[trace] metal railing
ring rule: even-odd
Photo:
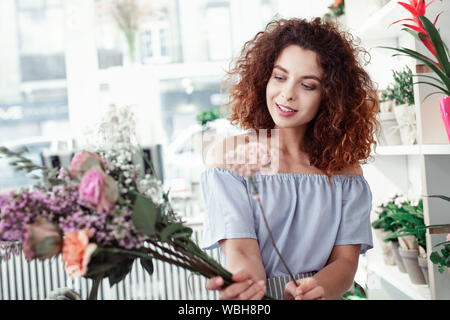
[[[111,287],[107,279],[103,280],[98,292],[98,299],[103,300],[206,300],[217,299],[218,293],[205,290],[206,278],[183,269],[158,260],[153,261],[155,272],[150,276],[136,259],[130,272],[123,281]],[[83,300],[88,297],[93,280],[84,278],[70,278],[65,271],[61,259],[61,254],[57,258],[41,261],[35,260],[27,261],[22,252],[17,256],[12,254],[9,260],[0,261],[0,300],[45,300],[53,290],[64,287],[73,289],[80,294]],[[197,223],[194,227],[193,239],[198,242],[201,236],[201,229]],[[220,253],[217,249],[209,253],[219,262]]]

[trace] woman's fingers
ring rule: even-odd
[[[318,283],[316,279],[312,277],[307,277],[309,278],[305,278],[297,280],[298,286],[296,289],[295,294],[296,295],[300,295],[304,294],[309,291],[318,286]]]
[[[236,282],[239,282],[250,279],[251,280],[255,280],[252,275],[245,270],[240,270],[240,271],[232,275],[232,280]]]
[[[236,273],[232,276],[233,283],[225,288],[223,288],[224,282],[223,278],[219,276],[207,280],[205,287],[208,290],[219,290],[219,300],[232,300],[236,299],[240,300],[257,299],[261,299],[264,295],[266,289],[264,280],[256,281],[253,276],[246,271],[243,270]]]
[[[245,281],[237,282],[230,285],[226,288],[220,292],[219,299],[224,300],[235,299],[240,294],[246,290],[252,285],[254,284],[254,280],[247,280]]]
[[[293,300],[296,295],[296,291],[297,287],[294,283],[295,282],[291,281],[286,284],[284,292],[285,298],[288,300]]]
[[[323,299],[324,295],[324,291],[323,287],[319,286],[319,285],[316,279],[312,277],[304,278],[296,281],[298,285],[297,287],[293,281],[289,282],[285,287],[285,299],[294,299],[298,300],[307,299],[309,300],[314,299]]]
[[[260,280],[252,285],[245,291],[240,293],[238,297],[236,297],[240,300],[251,300],[258,299],[262,292],[262,297],[264,294],[266,289],[265,286],[265,282],[264,280]]]
[[[248,300],[261,300],[266,292],[266,287],[265,282],[264,280],[260,280],[258,283],[261,289],[254,295],[253,296],[248,298]]]
[[[223,286],[224,282],[222,277],[218,276],[219,277],[210,278],[206,283],[205,288],[208,290],[219,290]]]
[[[304,294],[298,295],[294,298],[297,300],[314,300],[323,299],[324,297],[324,291],[323,287],[319,286],[317,286]]]

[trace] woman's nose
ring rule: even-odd
[[[289,85],[286,85],[283,89],[281,93],[282,98],[286,100],[287,101],[294,101],[296,98],[296,94],[294,90],[293,86]]]

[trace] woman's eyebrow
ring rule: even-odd
[[[321,80],[318,76],[312,75],[307,75],[300,77],[303,79],[313,79],[319,82],[321,82]],[[274,68],[274,69],[278,69],[287,74],[289,74],[288,70],[287,70],[279,65],[275,65]]]

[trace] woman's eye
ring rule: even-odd
[[[315,89],[313,87],[303,83],[302,85],[305,89],[310,90]]]
[[[281,81],[283,80],[283,77],[279,76],[274,76],[275,79]]]

